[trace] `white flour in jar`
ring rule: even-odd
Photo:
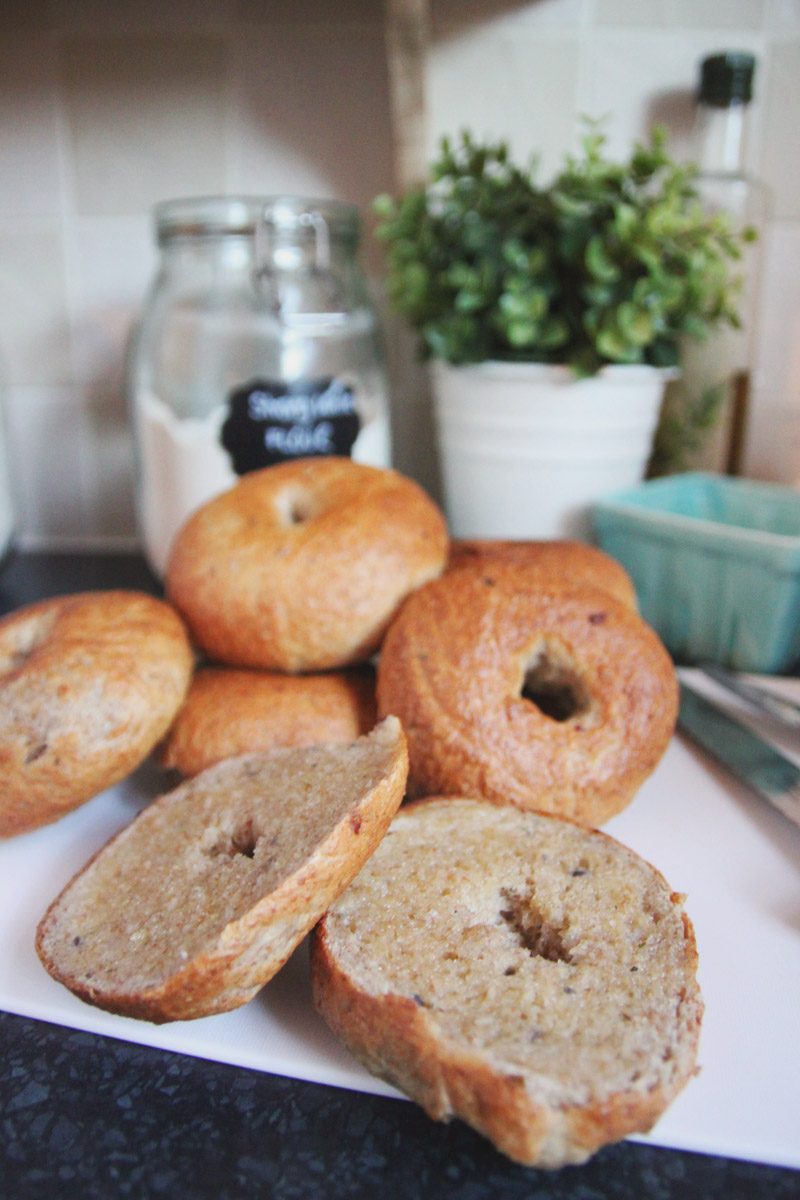
[[[136,399],[136,416],[139,453],[138,514],[143,548],[151,568],[163,578],[173,538],[188,516],[209,499],[234,485],[238,479],[227,452],[220,443],[220,432],[228,413],[228,407],[222,403],[205,418],[179,417],[153,392],[140,392]],[[365,403],[363,408],[374,413],[364,424],[352,446],[352,459],[369,465],[384,467],[390,466],[390,429],[385,407]]]

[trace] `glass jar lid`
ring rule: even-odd
[[[357,208],[348,202],[329,198],[319,199],[283,195],[263,197],[249,196],[221,196],[191,197],[166,201],[157,205],[154,211],[156,232],[159,245],[176,238],[234,236],[255,237],[259,229],[267,227],[274,236],[295,240],[314,239],[323,224],[330,239],[357,242],[359,233],[359,216]]]

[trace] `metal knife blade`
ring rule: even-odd
[[[735,673],[718,664],[710,663],[702,663],[699,668],[711,678],[743,699],[750,705],[784,724],[793,728],[800,728],[800,704],[774,693],[770,692],[751,682],[741,678]]]
[[[679,728],[740,780],[744,782],[800,827],[800,768],[745,725],[735,719],[681,679],[680,688]]]

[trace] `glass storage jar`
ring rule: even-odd
[[[137,509],[143,548],[153,570],[162,575],[175,532],[195,508],[252,470],[294,457],[335,454],[380,467],[390,464],[388,392],[376,317],[357,260],[359,218],[357,210],[346,202],[297,198],[209,197],[164,202],[155,209],[155,223],[162,261],[131,342],[128,386],[137,448]]]

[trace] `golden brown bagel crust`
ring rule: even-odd
[[[295,676],[246,669],[207,667],[197,670],[185,700],[160,750],[161,765],[191,776],[228,757],[252,752],[267,753],[281,746],[347,743],[368,732],[376,722],[375,673],[371,665],[323,674]]]
[[[589,584],[609,592],[637,612],[638,603],[634,585],[630,575],[619,562],[597,547],[576,541],[562,540],[524,540],[456,539],[451,542],[448,568],[473,564],[480,570],[487,562],[506,561],[537,569],[567,586]]]
[[[13,836],[52,822],[128,775],[141,763],[166,732],[186,693],[194,662],[187,633],[177,613],[166,602],[138,592],[108,591],[70,595],[36,603],[10,613],[0,624],[0,836]]]
[[[498,560],[479,573],[473,567],[455,568],[409,597],[387,635],[378,666],[378,715],[392,712],[401,718],[410,744],[409,794],[480,795],[494,802],[570,816],[587,825],[599,825],[626,806],[660,760],[676,723],[678,692],[673,663],[657,636],[633,611],[607,593],[591,587],[569,589],[545,582],[537,572]],[[553,698],[567,708],[555,717],[542,710]]]
[[[444,518],[420,486],[394,471],[369,467],[342,457],[299,459],[247,474],[232,489],[201,506],[177,535],[166,571],[167,592],[186,620],[198,645],[217,663],[291,672],[319,671],[367,660],[380,644],[387,626],[404,595],[443,570],[449,541]]]

